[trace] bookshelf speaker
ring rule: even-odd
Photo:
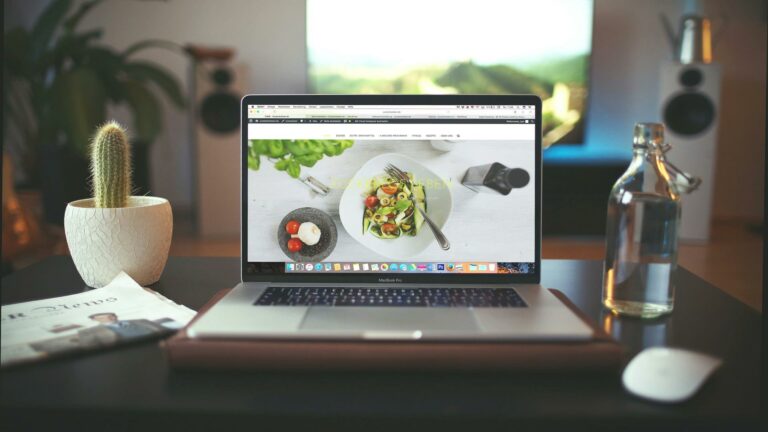
[[[665,134],[672,148],[668,155],[669,159],[681,168],[703,180],[697,191],[682,197],[682,215],[679,236],[682,240],[705,241],[709,239],[712,214],[712,205],[714,188],[719,114],[720,108],[720,90],[721,76],[720,65],[713,63],[697,63],[685,64],[669,62],[662,64],[660,75],[660,98],[661,118],[666,128]]]
[[[194,69],[194,119],[196,190],[196,216],[198,232],[205,237],[223,237],[239,235],[240,230],[240,101],[247,89],[247,69],[245,65],[219,60],[204,60],[196,62]]]

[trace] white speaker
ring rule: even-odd
[[[668,141],[672,148],[667,155],[670,161],[685,171],[701,178],[702,182],[698,189],[689,194],[682,196],[682,213],[679,237],[683,240],[704,241],[709,240],[714,186],[716,176],[715,169],[720,102],[721,66],[714,63],[698,63],[684,64],[669,62],[662,64],[660,76],[660,97],[661,117],[666,129],[665,133]]]
[[[198,234],[207,237],[225,237],[238,235],[240,230],[240,100],[247,90],[247,65],[217,60],[200,60],[194,65],[194,126],[196,169],[196,215]]]

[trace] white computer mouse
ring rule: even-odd
[[[625,368],[622,379],[625,389],[634,395],[655,401],[669,403],[681,402],[693,396],[706,380],[721,364],[721,360],[711,356],[683,349],[661,347],[647,348],[634,357]]]

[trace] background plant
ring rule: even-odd
[[[326,156],[338,156],[353,145],[354,140],[251,140],[249,144],[248,159],[248,167],[252,170],[259,170],[261,163],[261,156],[265,157],[274,164],[275,169],[287,172],[292,178],[298,178],[301,173],[301,166],[312,167],[321,159]]]
[[[99,43],[104,31],[99,28],[81,31],[78,27],[83,17],[103,0],[86,0],[74,8],[72,0],[53,0],[41,14],[30,30],[15,27],[4,34],[3,125],[5,130],[15,134],[8,142],[21,166],[33,183],[39,178],[39,156],[46,146],[64,145],[85,160],[87,156],[89,139],[97,126],[104,123],[108,104],[126,104],[132,115],[136,142],[151,143],[162,129],[162,114],[159,102],[152,90],[153,86],[158,89],[177,107],[183,107],[185,102],[180,86],[175,77],[165,69],[153,63],[134,59],[136,53],[149,47],[164,47],[184,52],[179,46],[169,42],[153,40],[139,41],[121,52]]]

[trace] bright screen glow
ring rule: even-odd
[[[543,0],[534,2],[518,0],[476,0],[468,8],[466,3],[429,0],[412,1],[394,0],[383,3],[343,0],[307,0],[307,38],[310,86],[314,92],[330,94],[391,93],[430,94],[451,93],[476,94],[536,94],[543,99],[543,124],[544,146],[555,143],[583,143],[588,90],[588,75],[592,33],[592,0]]]
[[[536,114],[534,105],[326,105],[319,101],[315,105],[251,104],[248,106],[247,192],[246,273],[373,273],[532,274],[536,271]]]

